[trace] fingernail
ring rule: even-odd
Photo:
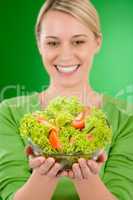
[[[51,165],[55,163],[55,159],[51,157],[49,157],[45,160],[47,160],[47,162]]]
[[[42,157],[38,158],[38,159],[41,165],[45,160],[45,158]]]
[[[81,158],[80,159],[79,157],[78,162],[83,163],[85,162],[85,159]]]

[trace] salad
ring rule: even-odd
[[[20,135],[26,140],[29,145],[27,150],[27,154],[44,155],[45,157],[52,156],[56,158],[60,161],[65,158],[68,161],[72,160],[70,165],[78,159],[82,154],[82,157],[89,159],[98,153],[101,149],[105,149],[107,145],[111,144],[112,136],[112,130],[105,113],[101,109],[94,107],[90,108],[85,106],[78,101],[77,97],[73,96],[71,97],[59,96],[50,101],[49,105],[43,110],[30,113],[24,115],[20,122]]]

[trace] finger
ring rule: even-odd
[[[72,168],[74,176],[75,179],[79,180],[83,179],[83,178],[80,167],[78,163],[74,163],[76,164],[73,164]]]
[[[41,166],[45,161],[45,157],[38,157],[34,158],[30,157],[29,160],[29,165],[31,169],[34,169]]]
[[[61,164],[57,163],[55,163],[52,167],[47,174],[47,176],[51,177],[55,177],[57,174],[62,168]]]
[[[91,172],[87,164],[87,161],[85,159],[81,158],[78,160],[81,170],[82,174],[83,174],[83,178],[86,179],[91,175]]]
[[[89,165],[90,171],[94,174],[98,174],[100,170],[101,166],[101,164],[99,164],[96,162],[92,160],[88,160],[87,163],[88,167]]]
[[[50,157],[51,158],[46,159],[44,163],[44,164],[41,165],[39,169],[40,174],[43,175],[47,173],[53,165],[54,165],[55,161],[54,159]]]
[[[56,175],[58,176],[56,177],[61,177],[68,176],[68,172],[66,171],[62,171]]]

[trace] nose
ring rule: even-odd
[[[74,57],[74,54],[72,46],[68,45],[70,44],[65,44],[63,45],[62,46],[60,52],[60,60],[63,62],[71,61]]]

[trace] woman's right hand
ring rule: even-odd
[[[53,178],[52,177],[56,179],[62,176],[67,176],[67,172],[63,171],[62,172],[62,167],[60,163],[55,162],[54,158],[50,157],[48,158],[42,157],[44,156],[32,157],[34,156],[29,156],[29,166],[33,171],[37,171],[40,175],[44,175],[48,177],[49,177]]]
[[[55,162],[54,158],[51,157],[47,158],[43,157],[45,156],[41,156],[37,155],[38,153],[35,148],[31,145],[28,145],[25,150],[25,152],[29,159],[29,166],[33,171],[33,172],[37,171],[37,173],[41,174],[39,175],[44,175],[48,177],[51,177],[56,178],[60,176],[64,176],[67,175],[67,172],[64,172],[62,169],[62,165],[57,162]]]

